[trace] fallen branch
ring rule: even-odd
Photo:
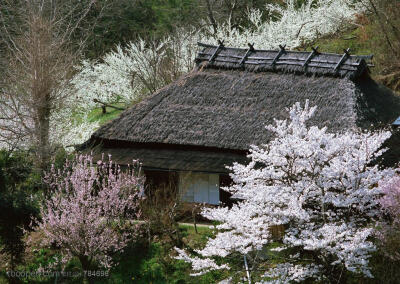
[[[117,107],[101,101],[97,99],[93,99],[93,100],[95,103],[99,103],[102,104],[102,113],[105,114],[106,112],[106,107],[115,108],[113,109],[120,110],[125,110],[125,108],[123,108]]]
[[[357,36],[349,36],[351,37],[343,38],[343,40],[351,40],[357,38]]]

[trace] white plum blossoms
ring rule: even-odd
[[[118,101],[129,103],[136,100],[147,93],[164,86],[169,81],[162,78],[166,73],[170,73],[168,77],[175,79],[180,75],[189,72],[193,69],[198,47],[197,42],[216,44],[218,39],[223,39],[226,46],[247,48],[247,43],[254,43],[256,49],[277,49],[280,44],[285,44],[291,49],[301,46],[305,42],[310,42],[318,37],[339,31],[343,24],[355,21],[355,15],[364,11],[366,6],[359,3],[352,4],[345,0],[325,0],[317,1],[307,0],[298,7],[296,0],[287,0],[277,4],[268,4],[265,9],[248,11],[248,20],[253,28],[239,27],[232,25],[230,19],[217,25],[215,35],[211,25],[207,24],[200,30],[194,32],[193,28],[176,30],[174,34],[154,43],[148,43],[141,39],[135,42],[130,42],[124,50],[120,45],[105,55],[100,61],[83,61],[72,83],[81,106],[85,108],[92,108],[97,105],[93,102],[94,98],[111,103]],[[263,16],[267,16],[267,20],[262,20]]]
[[[383,142],[390,136],[389,132],[364,133],[348,132],[337,134],[329,133],[325,127],[308,126],[307,122],[314,114],[316,107],[308,107],[308,101],[303,109],[298,103],[289,109],[290,120],[276,120],[274,125],[266,126],[267,130],[272,131],[276,136],[267,145],[251,147],[249,157],[252,161],[247,165],[235,164],[231,167],[234,185],[225,189],[241,200],[231,208],[204,209],[203,216],[219,223],[216,237],[209,240],[204,248],[195,252],[199,255],[192,258],[180,249],[178,258],[191,262],[196,273],[204,273],[210,270],[226,268],[226,264],[222,264],[213,260],[227,257],[235,253],[246,255],[259,251],[267,244],[272,242],[271,226],[283,225],[284,231],[281,246],[278,250],[297,253],[287,257],[285,262],[266,272],[265,279],[287,282],[310,278],[327,280],[344,274],[345,270],[371,277],[368,262],[369,254],[376,248],[369,238],[373,232],[371,224],[379,214],[378,200],[381,192],[376,186],[378,182],[393,176],[393,169],[380,170],[377,166],[370,166],[370,162],[384,151],[379,149]]]

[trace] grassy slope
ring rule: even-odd
[[[344,49],[351,48],[351,54],[366,55],[373,54],[374,52],[371,46],[369,38],[371,33],[371,26],[363,26],[365,27],[350,28],[340,33],[320,38],[311,43],[304,46],[307,50],[311,50],[311,46],[319,46],[319,52],[326,52],[342,54]]]
[[[103,114],[101,108],[96,108],[91,111],[88,115],[88,122],[94,122],[98,121],[100,125],[102,125],[115,118],[119,116],[119,114],[123,112],[122,110],[118,110],[110,107],[106,107],[106,114]],[[123,107],[123,105],[114,105],[118,107]]]
[[[319,52],[325,52],[343,54],[344,49],[350,48],[350,53],[356,55],[374,55],[372,62],[375,66],[370,68],[371,75],[376,81],[380,82],[385,65],[384,55],[386,51],[384,47],[381,46],[380,36],[380,30],[376,23],[370,21],[366,18],[359,20],[358,24],[351,26],[339,33],[319,38],[312,42],[304,45],[299,48],[299,50],[306,50],[310,51],[312,46],[319,46]]]

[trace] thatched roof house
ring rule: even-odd
[[[131,163],[132,159],[140,159],[149,177],[156,178],[162,176],[162,172],[173,172],[180,176],[185,172],[195,172],[184,198],[189,201],[216,203],[222,199],[218,189],[221,183],[227,182],[227,165],[231,165],[233,161],[244,162],[250,144],[265,144],[271,137],[271,133],[265,130],[264,126],[273,122],[274,118],[282,119],[287,116],[286,108],[297,102],[304,102],[309,98],[311,105],[319,106],[312,122],[320,126],[326,126],[332,131],[385,126],[390,125],[400,114],[400,101],[390,90],[370,79],[368,69],[372,56],[354,56],[347,53],[342,55],[325,53],[286,51],[282,46],[280,51],[254,50],[251,45],[249,49],[231,48],[199,44],[201,50],[196,58],[197,68],[124,112],[117,118],[96,131],[85,145],[95,147],[97,151],[111,153],[114,161],[123,164]]]

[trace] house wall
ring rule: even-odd
[[[144,172],[146,179],[145,185],[147,194],[155,190],[168,190],[175,194],[179,194],[184,201],[196,203],[204,203],[216,205],[220,203],[225,206],[231,206],[232,202],[230,199],[230,194],[222,190],[221,187],[229,186],[232,182],[228,174],[224,174],[208,173],[204,172],[200,173],[187,172],[183,171],[168,171],[145,169]]]
[[[179,172],[179,192],[183,201],[189,202],[200,203],[205,203],[215,205],[219,205],[220,200],[219,183],[219,174],[201,173],[191,173]]]

